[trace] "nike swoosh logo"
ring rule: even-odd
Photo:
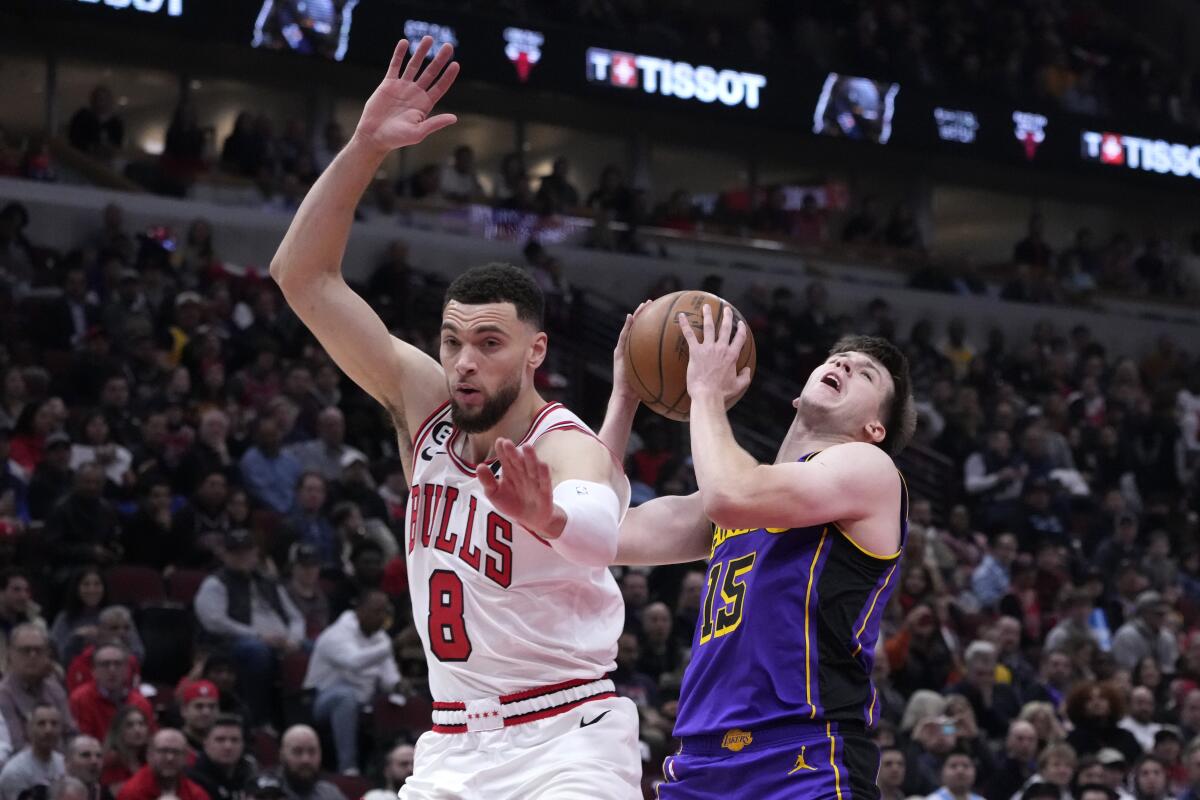
[[[427,447],[422,450],[421,455],[421,459],[428,461],[432,461],[434,455],[444,453],[443,449],[434,451],[429,447]]]
[[[610,709],[605,711],[591,721],[586,721],[581,717],[580,724],[580,728],[588,727],[595,724],[605,717],[612,710]]]

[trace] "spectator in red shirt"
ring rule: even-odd
[[[115,794],[146,762],[147,743],[149,738],[149,720],[140,708],[134,706],[126,706],[120,710],[114,719],[105,742],[104,764],[100,782]]]
[[[209,795],[198,785],[183,774],[188,752],[187,740],[179,730],[165,728],[154,735],[147,753],[147,764],[137,771],[123,787],[118,795],[118,800],[157,800],[161,797],[172,796],[181,800],[209,800]]]
[[[93,681],[73,691],[70,696],[70,708],[81,733],[100,738],[106,735],[120,707],[124,705],[134,705],[143,711],[148,722],[153,726],[154,713],[148,701],[132,686],[128,651],[123,644],[111,642],[98,646],[93,655]]]

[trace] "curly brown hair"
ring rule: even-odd
[[[1094,692],[1099,691],[1107,701],[1109,706],[1109,711],[1105,721],[1108,726],[1115,726],[1125,715],[1125,703],[1120,689],[1112,682],[1085,681],[1073,688],[1066,699],[1066,713],[1068,717],[1075,726],[1079,727],[1088,723],[1088,716],[1086,712],[1086,707]]]

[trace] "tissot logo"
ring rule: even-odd
[[[766,76],[727,69],[719,70],[710,66],[697,66],[684,62],[598,48],[588,48],[586,59],[587,79],[594,83],[604,83],[618,88],[639,89],[648,94],[655,94],[707,103],[717,102],[728,107],[744,106],[752,110],[759,107],[761,93],[767,82]]]
[[[532,69],[539,61],[541,57],[541,48],[544,42],[544,35],[540,32],[512,27],[504,29],[503,36],[506,43],[505,52],[507,57],[513,64],[522,83],[526,82]]]
[[[183,15],[183,0],[77,0],[77,2],[92,5],[102,5],[116,9],[132,8],[137,11],[154,14],[164,10],[168,16],[177,17]]]
[[[1081,135],[1082,156],[1085,160],[1098,161],[1103,164],[1142,170],[1165,175],[1169,174],[1200,179],[1200,144],[1196,146],[1107,132],[1084,131]]]

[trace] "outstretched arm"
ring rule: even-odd
[[[624,460],[634,419],[640,400],[630,385],[625,368],[625,352],[629,332],[635,318],[648,303],[648,301],[639,305],[632,313],[627,315],[614,350],[613,365],[612,391],[603,424],[597,435],[617,460]]]
[[[408,40],[399,41],[383,81],[367,102],[353,137],[313,186],[299,208],[271,264],[270,272],[284,293],[289,304],[345,373],[389,410],[407,439],[424,418],[448,396],[440,366],[418,349],[390,335],[379,316],[344,281],[341,266],[357,203],[390,150],[419,143],[428,135],[457,121],[452,114],[428,115],[458,75],[458,64],[451,62],[452,48],[444,44],[430,64],[421,70],[433,39],[425,36],[402,71]]]

